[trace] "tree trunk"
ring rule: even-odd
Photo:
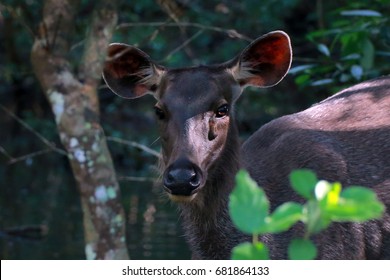
[[[84,223],[85,249],[86,259],[128,259],[125,237],[125,219],[120,197],[120,191],[112,161],[106,142],[104,134],[99,122],[99,107],[97,93],[97,88],[100,81],[102,65],[105,58],[106,49],[117,21],[116,9],[110,1],[102,1],[93,13],[92,20],[85,43],[84,55],[77,75],[71,68],[71,64],[67,57],[70,47],[71,30],[73,26],[76,1],[68,0],[47,0],[44,5],[43,20],[39,29],[39,36],[35,40],[31,54],[31,60],[34,71],[51,106],[60,136],[61,141],[67,151],[72,170],[80,192]]]

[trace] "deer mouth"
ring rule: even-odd
[[[193,201],[196,198],[197,194],[198,193],[193,194],[189,196],[175,195],[171,195],[173,194],[168,193],[168,196],[171,201],[178,203],[189,203]]]
[[[192,190],[193,186],[179,186],[173,190],[172,188],[168,188],[168,187],[164,185],[163,187],[166,192],[167,193],[170,200],[176,202],[181,203],[190,202],[194,200],[198,194],[198,193],[201,188],[202,187],[198,187]]]
[[[171,200],[179,202],[187,201],[192,201],[196,196],[199,191],[204,185],[204,177],[203,173],[199,167],[191,162],[187,160],[182,159],[175,162],[166,169],[163,176],[163,181],[164,189],[168,194]]]

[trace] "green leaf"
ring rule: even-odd
[[[363,76],[363,72],[364,72],[362,67],[359,65],[352,65],[350,71],[353,77],[357,80],[361,80],[362,76]]]
[[[330,56],[330,52],[328,48],[325,44],[318,44],[317,46],[318,50],[326,56],[328,57]]]
[[[377,199],[376,193],[370,189],[364,187],[358,186],[351,186],[342,191],[342,192],[340,196],[343,198],[348,199],[352,199],[358,202],[364,203],[367,202],[376,201]]]
[[[342,33],[342,35],[340,35],[340,40],[342,47],[342,51],[344,55],[348,55],[358,53],[360,53],[360,49],[358,46],[359,37],[359,33],[355,32],[350,33],[348,32],[346,33]]]
[[[327,85],[335,82],[334,81],[334,80],[330,78],[326,78],[328,79],[323,79],[315,81],[314,81],[310,84],[313,86],[318,86]]]
[[[295,80],[295,82],[296,84],[301,86],[309,82],[311,77],[309,74],[303,74],[298,76],[297,76]]]
[[[235,260],[269,260],[269,254],[268,249],[263,243],[259,242],[257,242],[254,244],[247,242],[246,243],[242,243],[233,248],[232,253],[232,259]]]
[[[330,224],[331,220],[323,213],[319,202],[317,201],[312,200],[308,202],[307,202],[305,208],[303,212],[303,220],[306,224],[307,228],[307,233],[310,235],[317,233],[324,229]]]
[[[289,73],[289,74],[293,74],[294,75],[300,72],[302,72],[312,68],[316,66],[317,65],[311,64],[304,64],[306,65],[301,65],[294,67],[290,68]]]
[[[351,221],[362,222],[371,219],[381,218],[385,208],[383,204],[378,200],[376,194],[371,190],[367,188],[355,186],[356,187],[350,187],[341,192],[339,202],[335,205],[328,205],[326,210],[327,214],[334,221]]]
[[[362,50],[363,52],[361,59],[361,64],[364,69],[367,70],[371,69],[373,67],[375,51],[375,47],[374,46],[369,38],[366,38],[363,42]]]
[[[310,260],[314,259],[317,255],[317,249],[313,242],[309,240],[303,239],[293,239],[290,244],[288,248],[288,255],[289,259],[294,260]]]
[[[343,11],[342,10],[341,15],[346,16],[355,16],[372,17],[382,17],[382,14],[376,11],[372,10],[350,10],[348,11]]]
[[[341,58],[341,60],[346,60],[344,61],[352,60],[356,60],[361,58],[361,55],[357,53],[351,53],[353,54],[349,54]]]
[[[269,202],[264,192],[250,176],[246,171],[240,170],[236,176],[236,186],[230,195],[229,208],[230,215],[235,225],[242,231],[249,234],[257,234],[261,232],[265,225],[265,219],[269,212]]]
[[[292,202],[287,202],[278,207],[272,214],[271,216],[267,218],[267,228],[266,226],[267,233],[279,233],[287,230],[302,218],[302,214],[303,208],[300,204]]]
[[[293,189],[299,194],[305,198],[308,199],[312,198],[314,193],[314,189],[316,185],[318,180],[315,174],[315,173],[310,170],[306,169],[302,169],[298,170],[294,170],[290,175],[290,182],[292,186]]]

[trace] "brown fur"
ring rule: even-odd
[[[157,98],[156,111],[160,128],[164,169],[163,180],[165,189],[172,200],[178,201],[185,235],[193,253],[193,259],[228,259],[234,246],[250,239],[234,227],[228,213],[228,198],[233,187],[235,175],[240,167],[248,169],[251,175],[265,190],[273,210],[284,202],[291,201],[304,202],[289,186],[288,176],[291,171],[298,168],[311,168],[322,179],[341,182],[344,186],[361,185],[372,188],[387,208],[384,218],[364,223],[334,223],[327,229],[312,238],[318,247],[318,259],[390,259],[390,77],[385,77],[360,84],[345,90],[304,111],[277,119],[265,125],[256,132],[240,147],[234,116],[234,104],[246,86],[266,87],[278,83],[288,71],[291,61],[291,46],[287,34],[279,31],[270,33],[254,41],[234,59],[223,64],[212,66],[202,66],[169,70],[152,62],[148,56],[137,48],[122,44],[113,44],[109,51],[111,58],[107,60],[104,70],[104,78],[111,89],[120,96],[127,98],[137,98],[151,92]],[[303,224],[299,223],[283,234],[265,235],[260,238],[270,249],[271,259],[283,259],[287,258],[287,247],[292,237],[298,237],[304,234]]]
[[[309,168],[315,171],[321,179],[341,182],[343,186],[360,185],[373,188],[382,202],[388,207],[383,220],[367,222],[363,224],[347,223],[342,224],[336,223],[329,229],[314,238],[319,248],[319,259],[361,259],[365,258],[390,259],[390,209],[390,77],[383,78],[366,82],[347,89],[302,112],[277,119],[265,125],[246,141],[242,149],[243,164],[258,183],[263,186],[270,199],[272,210],[287,200],[301,200],[289,187],[287,176],[295,168]],[[293,229],[290,233],[264,240],[270,245],[272,254],[275,258],[286,257],[285,253],[274,249],[275,242],[283,245],[286,235],[301,235],[300,229]]]

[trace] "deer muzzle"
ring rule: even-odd
[[[185,197],[189,197],[193,196],[200,190],[203,183],[203,179],[204,177],[200,168],[196,165],[188,160],[182,159],[176,161],[167,168],[164,173],[163,177],[164,189],[167,191],[171,198],[175,196]]]

